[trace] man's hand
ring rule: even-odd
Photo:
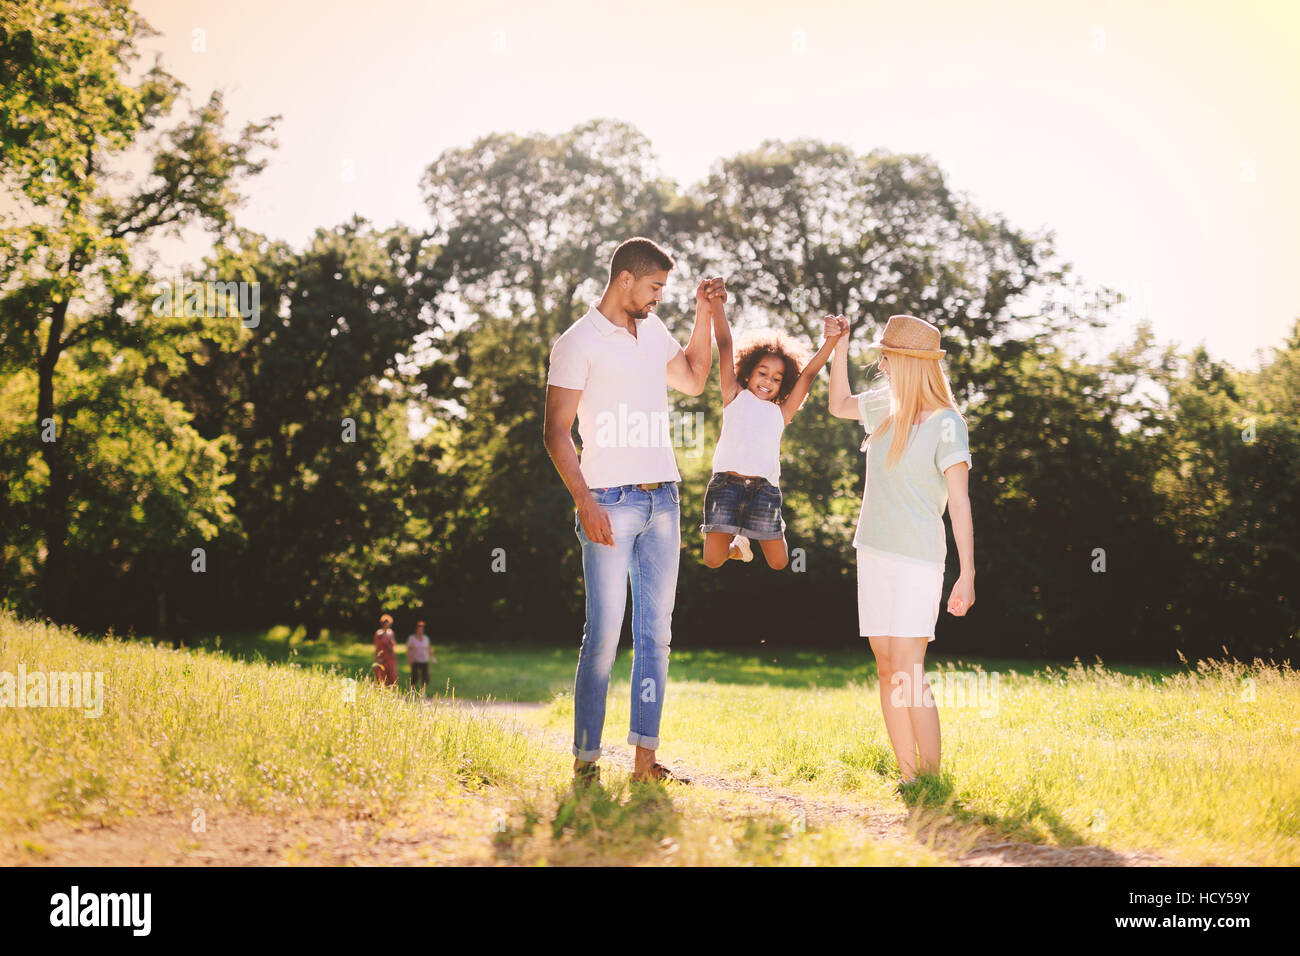
[[[697,289],[696,297],[697,307],[707,312],[712,311],[712,305],[715,300],[726,301],[725,280],[721,277],[711,277],[701,281]]]
[[[579,503],[577,507],[579,520],[584,532],[589,540],[594,543],[607,545],[612,547],[615,543],[611,524],[608,513],[595,499],[593,495],[588,494]]]

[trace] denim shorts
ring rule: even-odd
[[[761,477],[743,477],[723,472],[713,473],[706,489],[704,503],[704,522],[700,527],[701,533],[716,532],[742,535],[753,540],[774,540],[783,538],[786,526],[782,516],[783,499],[780,489]]]

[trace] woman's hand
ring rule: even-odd
[[[824,321],[824,340],[835,340],[848,333],[849,328],[849,323],[846,317],[842,315],[826,315]]]
[[[969,609],[975,602],[975,595],[973,579],[973,575],[961,575],[956,581],[951,591],[947,604],[947,609],[950,614],[961,617],[965,615]]]

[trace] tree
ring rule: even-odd
[[[1069,283],[1069,267],[1056,261],[1049,236],[1027,236],[950,191],[939,167],[928,157],[875,151],[862,157],[845,146],[806,140],[784,142],[771,140],[752,151],[722,160],[709,177],[690,191],[692,213],[682,212],[680,230],[693,237],[689,254],[722,269],[741,304],[758,311],[766,321],[813,340],[819,339],[822,315],[845,313],[853,317],[852,340],[867,341],[876,331],[871,322],[901,312],[917,315],[943,328],[948,366],[956,387],[975,395],[986,383],[974,374],[982,350],[991,350],[994,361],[1013,361],[1032,344],[1081,319],[1068,296],[1054,312],[1017,314],[1029,293],[1059,291]]]
[[[224,583],[224,600],[242,608],[248,622],[288,618],[316,634],[324,627],[350,623],[393,600],[408,604],[438,564],[437,514],[450,509],[446,486],[436,478],[443,431],[413,439],[409,428],[412,408],[423,418],[445,415],[438,405],[459,395],[452,364],[431,354],[442,333],[442,318],[431,305],[443,280],[436,249],[424,234],[400,227],[380,231],[356,218],[333,229],[321,229],[301,253],[243,232],[238,245],[219,248],[213,267],[218,272],[248,272],[261,284],[268,313],[255,331],[232,348],[213,341],[191,358],[186,374],[171,381],[168,392],[192,406],[204,435],[232,438],[235,512],[247,538],[231,535],[219,545],[235,570]]]
[[[123,196],[114,196],[109,186],[113,160],[168,114],[182,86],[157,66],[133,86],[126,78],[139,41],[153,31],[123,0],[97,4],[20,2],[6,10],[0,70],[6,81],[0,111],[6,122],[2,150],[8,165],[3,185],[14,204],[30,213],[27,223],[7,225],[0,243],[0,256],[6,277],[0,300],[0,344],[35,372],[34,430],[28,436],[58,436],[38,443],[45,471],[41,529],[45,552],[41,585],[41,606],[54,617],[64,612],[69,584],[67,553],[75,461],[68,452],[75,420],[60,412],[56,389],[63,357],[94,342],[138,347],[191,333],[198,324],[188,315],[154,324],[142,306],[149,300],[147,276],[136,267],[141,242],[155,232],[196,222],[220,231],[230,226],[236,181],[263,168],[251,155],[266,144],[270,124],[249,124],[237,141],[223,139],[224,110],[218,93],[154,144],[151,174]]]
[[[1293,583],[1300,571],[1300,523],[1295,516],[1300,499],[1300,430],[1295,413],[1295,370],[1300,361],[1299,326],[1257,373],[1243,374],[1211,358],[1202,347],[1191,352],[1170,388],[1171,421],[1165,438],[1171,450],[1166,463],[1155,477],[1162,499],[1162,519],[1176,536],[1189,563],[1177,611],[1181,627],[1198,653],[1219,654],[1225,646],[1236,656],[1292,657],[1300,606]]]

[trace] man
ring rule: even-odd
[[[697,288],[695,321],[688,345],[684,350],[652,310],[660,301],[674,260],[652,240],[638,236],[621,243],[612,256],[607,284],[599,300],[554,342],[550,357],[544,424],[544,444],[575,502],[575,532],[582,545],[586,619],[574,686],[574,772],[580,782],[596,781],[609,680],[626,607],[629,578],[632,586],[633,663],[629,744],[636,745],[634,780],[678,779],[655,760],[670,641],[680,549],[680,475],[669,435],[667,386],[692,396],[702,394],[711,368],[712,350],[709,297],[724,295],[722,279],[707,279]],[[582,444],[581,462],[570,431],[576,415]]]

